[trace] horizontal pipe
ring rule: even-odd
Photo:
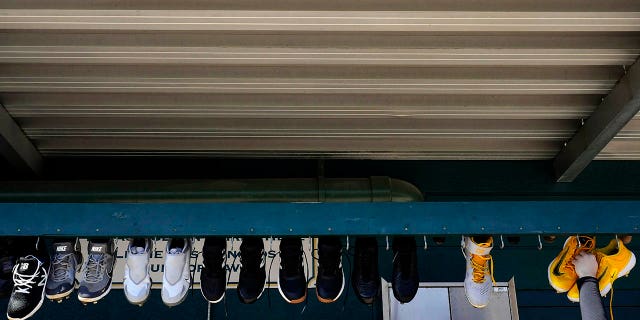
[[[381,202],[398,202],[423,201],[423,195],[417,188],[408,182],[387,177],[372,177],[347,179],[327,178],[267,179],[203,180],[150,180],[46,181],[31,181],[7,182],[0,185],[0,202],[164,202]]]

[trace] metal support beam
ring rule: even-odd
[[[0,156],[5,158],[10,164],[18,170],[24,172],[39,174],[41,173],[43,160],[41,155],[4,107],[0,102]]]
[[[36,235],[71,236],[197,236],[212,235],[243,236],[250,235],[273,236],[295,235],[299,236],[342,235],[401,235],[476,234],[554,234],[640,233],[640,201],[533,201],[499,202],[484,201],[472,202],[344,203],[163,203],[112,204],[106,203],[0,203],[3,221],[0,225],[0,236]]]
[[[565,146],[555,159],[554,164],[557,182],[572,182],[598,154],[640,110],[640,64],[637,60],[629,69],[582,127]]]

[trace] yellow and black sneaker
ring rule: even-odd
[[[620,277],[628,275],[635,265],[636,261],[635,255],[618,239],[612,239],[606,247],[596,249],[594,253],[598,262],[598,269],[596,277],[599,285],[600,295],[605,296],[611,290],[613,282]],[[576,285],[568,292],[567,296],[570,301],[579,302],[579,292]]]
[[[548,268],[548,279],[551,286],[559,293],[567,292],[573,287],[578,278],[572,261],[577,254],[581,252],[591,252],[595,247],[595,238],[587,236],[569,236],[565,242],[562,250],[550,264]]]

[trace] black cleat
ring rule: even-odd
[[[246,304],[253,303],[259,299],[264,290],[266,282],[266,278],[264,254],[264,245],[261,238],[249,237],[243,239],[240,248],[240,253],[241,267],[237,289],[239,298],[241,302]]]
[[[318,241],[318,272],[316,282],[316,294],[319,301],[323,303],[332,303],[339,299],[344,289],[344,275],[342,265],[342,244],[338,237],[320,237]]]
[[[356,295],[360,301],[366,304],[373,304],[380,292],[381,282],[378,267],[378,251],[377,242],[374,237],[358,237],[355,243],[355,259],[352,274],[352,284]]]
[[[392,285],[394,297],[401,303],[409,303],[415,296],[419,286],[419,278],[417,264],[417,258],[415,237],[395,237],[393,240],[393,250],[394,254],[393,265]]]
[[[205,239],[203,247],[203,269],[200,276],[201,292],[204,298],[210,303],[217,303],[221,301],[225,294],[227,284],[226,267],[226,239],[221,237],[209,237]]]
[[[281,239],[280,246],[280,258],[281,258],[278,282],[278,289],[281,295],[286,302],[293,304],[301,303],[306,299],[307,293],[307,282],[302,262],[302,257],[303,251],[301,238],[297,237],[290,237]]]

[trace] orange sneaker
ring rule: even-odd
[[[598,262],[598,269],[596,277],[598,280],[600,293],[603,297],[611,290],[613,282],[620,277],[628,275],[631,270],[635,265],[636,261],[635,255],[625,247],[622,241],[616,239],[612,239],[609,244],[605,247],[594,250],[594,253]],[[576,284],[569,291],[567,295],[568,299],[573,302],[579,302],[579,291]]]
[[[590,251],[594,249],[595,245],[595,238],[587,236],[570,236],[566,240],[562,250],[550,264],[548,268],[548,279],[551,286],[559,293],[561,293],[569,291],[575,283],[578,278],[572,261],[577,254],[584,251]]]

